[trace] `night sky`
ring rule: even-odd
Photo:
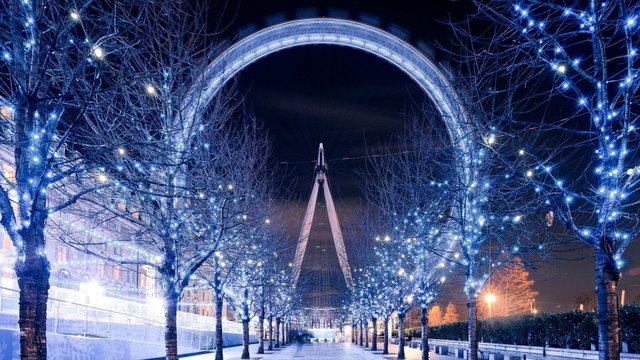
[[[427,99],[416,84],[395,67],[372,55],[348,48],[332,46],[308,46],[295,48],[270,55],[242,71],[236,79],[237,90],[244,98],[245,104],[263,123],[273,143],[273,163],[281,173],[280,192],[288,200],[290,242],[295,243],[313,181],[313,162],[317,156],[318,144],[323,141],[329,168],[330,183],[343,228],[349,227],[356,208],[364,205],[359,189],[360,174],[364,169],[366,149],[374,153],[377,146],[393,139],[393,134],[401,129],[409,113]],[[372,1],[253,1],[231,2],[227,10],[227,26],[221,36],[232,40],[238,32],[261,28],[273,18],[293,18],[301,14],[327,14],[340,8],[356,19],[364,13],[378,17],[383,28],[393,23],[409,31],[408,41],[447,44],[450,30],[442,22],[449,16],[458,18],[471,7],[465,2],[436,0],[432,1],[388,1],[380,3]],[[588,249],[580,248],[568,254],[556,254],[531,270],[539,295],[536,302],[540,311],[566,310],[572,308],[575,297],[594,288],[594,265]],[[333,305],[345,288],[332,242],[323,199],[318,205],[300,281],[308,285],[306,303],[310,306]],[[637,242],[626,251],[628,263],[619,287],[627,290],[627,303],[640,296],[640,247]],[[352,241],[344,230],[348,250]],[[566,262],[561,257],[573,259]]]

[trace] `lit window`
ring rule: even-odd
[[[3,121],[13,121],[14,119],[14,112],[10,107],[4,106],[0,106],[0,119]]]
[[[57,246],[56,249],[56,260],[58,264],[62,264],[66,263],[67,259],[67,251],[68,249],[62,246]]]
[[[3,171],[4,177],[10,181],[15,184],[16,180],[16,173],[14,168],[10,165],[5,163],[4,165],[3,163]]]
[[[10,237],[9,236],[6,232],[2,231],[3,247],[4,250],[13,250],[14,247]]]

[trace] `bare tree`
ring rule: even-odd
[[[445,324],[451,323],[459,321],[459,317],[458,312],[456,306],[452,303],[451,302],[446,305],[445,313],[442,319],[442,323]]]
[[[89,213],[97,227],[119,221],[125,224],[120,238],[114,240],[112,246],[132,245],[145,255],[152,254],[152,256],[114,258],[102,241],[87,237],[66,236],[65,241],[75,247],[120,265],[145,265],[154,269],[159,276],[166,307],[166,330],[165,337],[167,357],[178,357],[176,320],[178,299],[196,271],[211,258],[221,267],[239,259],[239,255],[243,248],[238,239],[247,234],[247,229],[255,230],[255,223],[263,224],[264,218],[252,209],[258,209],[268,182],[265,163],[268,153],[265,138],[259,139],[259,131],[254,122],[239,121],[234,125],[222,126],[213,120],[214,127],[202,126],[200,133],[192,138],[188,152],[184,147],[180,150],[184,160],[176,161],[175,153],[178,148],[165,144],[176,144],[163,138],[162,146],[154,144],[147,148],[140,145],[123,155],[119,171],[101,174],[105,182],[114,185],[101,190],[102,199],[92,199],[92,206],[101,210]],[[218,276],[211,280],[217,282]],[[229,260],[222,255],[229,255]]]
[[[251,228],[234,244],[235,252],[239,254],[240,258],[236,269],[230,269],[231,278],[226,287],[224,293],[227,302],[242,319],[243,331],[243,350],[241,359],[250,359],[249,346],[249,323],[254,316],[259,316],[260,338],[260,344],[264,353],[263,337],[264,333],[264,321],[268,298],[267,293],[271,291],[278,291],[276,284],[269,282],[271,272],[279,270],[272,265],[279,263],[278,256],[279,245],[277,240],[280,232],[268,226],[263,226],[256,228]],[[266,209],[268,205],[266,198],[259,208]]]
[[[280,256],[283,245],[282,242],[285,236],[285,232],[282,227],[272,223],[277,219],[270,218],[272,224],[269,228],[259,246],[258,259],[261,264],[253,269],[253,274],[251,284],[254,290],[250,295],[254,306],[251,310],[258,318],[259,336],[259,343],[258,354],[264,354],[264,343],[266,334],[265,327],[265,321],[271,308],[275,293],[279,290],[279,284],[275,282],[274,275],[283,269],[287,268],[289,264],[284,264],[284,256]]]
[[[284,267],[280,266],[277,272],[272,274],[272,282],[277,290],[273,295],[270,311],[270,318],[275,320],[275,348],[279,348],[283,344],[282,340],[285,336],[284,331],[284,325],[287,321],[288,317],[295,313],[296,310],[300,308],[300,293],[296,291],[292,284],[292,275],[289,267]]]
[[[361,325],[360,338],[361,346],[363,334],[368,341],[368,325],[369,319],[373,320],[375,327],[378,314],[382,313],[386,324],[389,314],[395,310],[398,316],[400,325],[398,334],[399,344],[398,359],[404,359],[404,343],[403,330],[404,318],[407,312],[414,304],[415,298],[413,285],[415,265],[412,261],[412,254],[406,252],[405,241],[401,231],[395,231],[392,226],[389,232],[376,238],[378,243],[373,250],[377,260],[369,266],[358,270],[356,274],[356,286],[353,292],[353,314],[359,321]],[[398,235],[397,239],[391,240],[394,235]],[[388,314],[385,309],[392,309]],[[383,293],[387,295],[380,296]]]
[[[115,95],[115,88],[102,80],[112,62],[117,66],[122,64],[121,54],[112,54],[112,46],[128,46],[134,32],[130,17],[118,18],[117,11],[98,3],[88,2],[80,6],[73,2],[37,1],[3,1],[0,5],[0,99],[2,126],[0,141],[3,147],[11,153],[16,172],[2,175],[0,197],[1,222],[16,249],[17,255],[15,267],[20,293],[19,325],[20,329],[20,352],[22,358],[43,359],[47,358],[46,341],[46,316],[50,271],[45,252],[45,230],[49,216],[64,209],[84,196],[103,186],[94,181],[93,166],[86,158],[86,152],[81,151],[86,144],[77,143],[73,138],[89,138],[97,133],[85,126],[86,115],[96,107],[100,97],[108,98]],[[110,143],[96,136],[90,144],[95,152],[103,152],[112,149]],[[131,3],[119,2],[117,7],[127,13],[135,8]],[[74,184],[74,177],[83,181]]]
[[[239,149],[265,150],[248,133],[256,130],[250,122],[242,132],[230,126],[228,121],[235,108],[223,94],[205,109],[205,114],[196,122],[190,120],[185,128],[182,111],[187,99],[192,99],[191,89],[203,69],[215,54],[215,42],[206,19],[208,6],[202,2],[152,2],[126,9],[116,6],[113,10],[114,16],[127,19],[136,24],[135,31],[128,37],[136,40],[131,44],[112,44],[110,48],[99,49],[105,62],[113,52],[118,54],[118,63],[108,64],[104,81],[118,92],[97,97],[98,106],[92,107],[85,117],[85,128],[95,129],[98,138],[119,146],[117,150],[96,152],[89,145],[79,150],[89,154],[90,162],[101,166],[95,176],[104,187],[97,197],[90,198],[91,207],[96,208],[91,220],[95,226],[103,226],[113,221],[124,222],[127,228],[116,242],[129,242],[146,254],[155,254],[153,258],[143,257],[113,259],[95,239],[70,237],[67,242],[76,247],[122,265],[145,265],[155,269],[161,280],[162,293],[165,300],[166,320],[165,343],[167,358],[176,359],[178,353],[176,324],[178,299],[195,271],[217,251],[216,235],[225,232],[235,225],[229,225],[229,207],[243,197],[250,196],[232,186],[261,171],[259,165],[245,173],[247,164],[256,165],[266,153],[250,153]],[[220,223],[202,221],[209,213],[224,214],[217,218]]]
[[[469,342],[471,359],[477,359],[477,299],[490,275],[511,259],[501,254],[521,254],[542,247],[545,239],[530,237],[531,230],[542,222],[535,209],[530,207],[533,195],[517,178],[511,175],[511,168],[492,155],[498,146],[507,146],[496,143],[492,125],[495,121],[492,117],[498,110],[507,111],[503,103],[493,102],[481,91],[489,91],[484,77],[469,78],[463,88],[468,90],[461,97],[473,121],[462,138],[437,128],[432,120],[429,124],[418,117],[412,120],[404,133],[399,136],[399,145],[390,156],[376,158],[369,201],[384,210],[399,238],[404,242],[403,246],[391,253],[402,254],[413,246],[429,254],[422,259],[416,259],[415,265],[423,264],[429,269],[448,268],[448,264],[461,267],[465,273],[465,289],[469,312]],[[433,300],[435,288],[443,273],[426,272],[419,292],[426,304]],[[422,116],[436,119],[437,113],[428,103],[422,110]],[[485,115],[484,108],[492,108],[491,116]],[[464,148],[457,145],[464,140],[469,146]],[[403,255],[403,262],[409,257]]]
[[[15,180],[5,177],[0,197],[3,224],[18,250],[16,270],[21,290],[21,354],[23,358],[46,358],[46,304],[48,293],[49,266],[44,253],[44,230],[47,216],[76,203],[87,194],[105,191],[91,199],[107,194],[121,197],[134,188],[139,199],[147,198],[141,204],[151,213],[169,193],[153,194],[171,176],[157,169],[186,165],[178,152],[167,163],[151,157],[171,148],[171,138],[184,129],[175,127],[180,123],[179,108],[182,97],[211,55],[211,39],[204,16],[208,13],[200,5],[183,2],[151,2],[143,4],[123,1],[112,4],[90,2],[79,7],[74,3],[41,1],[3,2],[2,30],[3,44],[1,95],[4,121],[3,142],[13,148],[16,167]],[[141,205],[127,215],[139,218]],[[148,180],[151,175],[160,175],[157,184]],[[130,161],[113,157],[126,154]],[[17,213],[12,208],[12,201],[18,202]],[[12,190],[20,195],[13,200]],[[147,177],[135,174],[144,171]],[[176,184],[173,189],[185,190]]]
[[[225,295],[227,302],[236,313],[240,315],[243,332],[243,350],[241,355],[241,359],[250,359],[249,346],[249,323],[253,316],[251,309],[253,308],[255,299],[250,292],[252,288],[252,275],[255,275],[255,266],[260,267],[264,264],[260,261],[255,260],[251,254],[246,254],[244,259],[239,265],[240,269],[236,273],[232,280],[226,288]]]
[[[215,170],[227,175],[221,178],[210,172],[206,172],[197,178],[202,181],[198,188],[207,200],[205,207],[195,209],[200,212],[196,222],[204,231],[200,235],[207,245],[206,257],[201,263],[200,278],[204,280],[213,288],[216,314],[216,359],[223,359],[222,308],[225,295],[225,286],[236,279],[244,279],[240,283],[248,286],[252,279],[248,274],[242,275],[242,269],[246,268],[248,261],[262,261],[251,257],[258,253],[258,245],[255,241],[262,238],[270,221],[268,215],[271,179],[267,160],[269,155],[268,139],[261,133],[261,129],[257,124],[254,117],[244,121],[237,121],[228,129],[218,129],[217,133],[225,135],[231,142],[223,141],[217,137],[206,143],[207,153],[217,157],[226,152],[230,155],[226,162],[218,162]],[[247,308],[242,308],[243,323],[250,316]],[[228,196],[218,193],[214,196],[209,196],[208,191],[228,192]],[[200,171],[207,168],[199,166]]]
[[[495,301],[490,303],[486,303],[486,312],[483,313],[485,317],[490,316],[489,311],[494,316],[510,316],[518,314],[528,314],[532,312],[532,300],[539,294],[533,289],[534,281],[529,278],[529,273],[525,268],[524,264],[519,257],[513,257],[513,260],[491,275],[488,286],[483,289],[482,298],[489,296],[495,296]],[[491,306],[491,311],[487,308]]]
[[[640,83],[637,55],[639,4],[635,1],[621,1],[603,2],[593,0],[573,5],[548,1],[505,1],[475,2],[479,12],[471,21],[498,35],[496,52],[477,54],[482,57],[493,56],[502,60],[492,71],[522,75],[519,80],[500,84],[497,88],[509,88],[520,95],[514,105],[519,111],[503,127],[508,136],[516,136],[523,147],[512,149],[510,156],[514,165],[514,172],[526,179],[541,194],[541,201],[562,226],[578,239],[594,249],[596,270],[598,345],[601,359],[619,359],[620,344],[617,286],[623,264],[624,251],[638,234],[638,171],[640,164],[638,153],[638,94]],[[484,34],[465,32],[479,44],[485,43]],[[515,160],[513,154],[522,151],[519,157]]]

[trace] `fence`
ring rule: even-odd
[[[598,360],[598,352],[594,350],[583,350],[517,345],[486,343],[479,343],[480,358],[493,360],[506,359],[543,359],[547,360],[562,359],[573,359]],[[442,355],[450,355],[464,359],[468,359],[468,343],[464,341],[429,339],[429,344],[430,350]],[[640,354],[621,353],[620,360],[640,360]],[[420,340],[414,340],[407,343],[407,347],[418,348],[421,346]],[[395,344],[398,338],[393,338]]]
[[[162,342],[164,334],[164,311],[161,300],[153,299],[147,302],[121,299],[103,296],[90,295],[74,290],[52,287],[47,305],[48,331],[56,334],[77,335],[88,337],[132,340],[139,341]],[[198,349],[213,349],[215,330],[215,318],[178,311],[178,328],[179,344]],[[17,322],[19,306],[19,290],[10,286],[0,286],[0,327],[18,330]],[[242,324],[223,320],[224,334],[242,334]]]

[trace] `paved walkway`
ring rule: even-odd
[[[271,351],[265,351],[265,354],[256,354],[258,346],[255,344],[250,346],[251,359],[276,360],[295,360],[299,359],[328,360],[392,360],[397,358],[397,346],[390,344],[390,355],[382,355],[380,351],[372,352],[372,351],[350,343],[314,343],[312,344],[290,344],[285,347]],[[233,360],[240,359],[242,349],[240,347],[224,348],[224,360]],[[420,359],[421,352],[417,349],[405,348],[405,352],[407,360],[413,360]],[[191,360],[213,360],[213,354],[209,353],[195,356],[184,357],[184,359]],[[435,360],[451,360],[455,357],[438,355],[431,352],[429,358]]]

